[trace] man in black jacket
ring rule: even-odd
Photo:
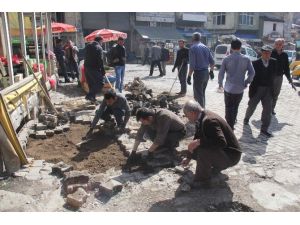
[[[123,88],[123,84],[125,72],[126,50],[125,52],[124,42],[124,38],[120,37],[119,36],[117,44],[114,48],[113,59],[114,69],[115,67],[116,79],[115,88],[121,93]]]
[[[261,122],[262,120],[261,130],[261,134],[262,134],[268,137],[272,137],[272,134],[268,132],[268,128],[270,124],[271,119],[272,105],[272,97],[273,77],[277,70],[277,60],[270,57],[273,48],[267,45],[262,47],[261,51],[263,56],[259,59],[253,62],[253,66],[255,71],[255,75],[253,80],[249,88],[249,98],[248,106],[244,120],[244,124],[247,125],[251,116],[252,116],[259,102],[261,101],[263,110],[262,111]]]
[[[273,99],[272,110],[272,114],[275,115],[275,108],[281,88],[283,80],[283,75],[284,73],[289,83],[293,85],[290,73],[288,55],[283,50],[284,43],[284,39],[280,38],[279,38],[275,40],[274,47],[275,47],[272,52],[271,57],[277,60],[277,70],[275,74],[274,73],[273,88]]]
[[[177,52],[176,60],[174,66],[172,70],[173,73],[177,67],[178,71],[178,75],[181,87],[181,90],[178,94],[184,97],[187,91],[187,81],[186,83],[188,66],[189,53],[189,49],[185,47],[185,42],[184,40],[180,40],[178,41],[179,47],[180,48]]]
[[[102,53],[103,51],[101,46],[103,41],[102,37],[96,37],[93,42],[90,43],[86,46],[85,51],[85,56],[84,65],[85,75],[89,88],[89,92],[86,96],[85,98],[90,101],[95,102],[96,100],[96,96],[97,92],[101,91],[103,86],[103,78],[105,74],[105,72],[103,64],[103,57]]]
[[[165,43],[162,43],[161,46],[161,63],[162,71],[163,75],[166,75],[166,65],[170,58],[170,57],[169,53],[170,54],[168,49],[165,48]]]

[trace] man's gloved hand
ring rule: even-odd
[[[175,70],[175,66],[172,70],[173,73]]]
[[[187,84],[190,85],[191,85],[191,76],[188,76],[187,79]]]
[[[213,80],[214,78],[214,74],[213,70],[210,70],[209,73],[210,79]]]

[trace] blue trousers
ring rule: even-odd
[[[118,89],[121,94],[123,87],[124,76],[125,72],[125,66],[115,66],[116,80],[115,88]]]

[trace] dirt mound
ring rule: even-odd
[[[49,162],[56,163],[63,160],[65,163],[73,165],[74,169],[79,170],[87,170],[92,174],[105,172],[107,170],[113,167],[120,169],[126,162],[126,158],[117,143],[116,139],[99,133],[94,133],[91,140],[81,145],[81,147],[77,150],[76,144],[82,141],[82,137],[85,135],[89,128],[87,125],[71,124],[70,131],[61,134],[57,134],[50,138],[43,140],[30,139],[26,151],[27,155],[36,159],[43,159]]]

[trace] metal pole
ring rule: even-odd
[[[35,46],[35,50],[36,62],[38,66],[38,72],[40,72],[40,68],[39,66],[40,62],[39,57],[38,39],[37,35],[36,16],[35,12],[33,12],[32,15],[32,23],[33,37]]]
[[[46,80],[46,76],[47,72],[46,71],[46,63],[47,65],[46,60],[45,45],[44,29],[43,28],[44,25],[43,20],[43,14],[44,13],[40,12],[40,27],[42,28],[41,31],[41,35],[42,51],[43,61],[45,72],[43,75],[44,77],[45,82]]]
[[[26,45],[26,38],[24,22],[24,14],[21,12],[19,12],[18,15],[19,24],[20,34],[21,50],[22,54],[26,57],[27,56]],[[29,73],[28,74],[28,69],[24,60],[23,59],[23,64],[24,72],[25,76],[23,77],[27,77]]]
[[[54,69],[53,67],[52,69],[52,65],[50,56],[49,52],[52,51],[51,48],[51,43],[52,43],[50,39],[50,32],[52,31],[49,31],[49,24],[50,22],[51,24],[51,20],[49,23],[49,18],[48,15],[49,13],[46,12],[45,21],[46,38],[47,45],[48,57],[49,70],[50,76],[52,76]]]
[[[11,42],[9,34],[8,19],[8,17],[7,12],[1,12],[1,16],[3,27],[4,36],[4,40],[6,48],[6,56],[8,64],[8,69],[9,79],[10,85],[14,84],[14,75],[13,70],[12,55]]]

